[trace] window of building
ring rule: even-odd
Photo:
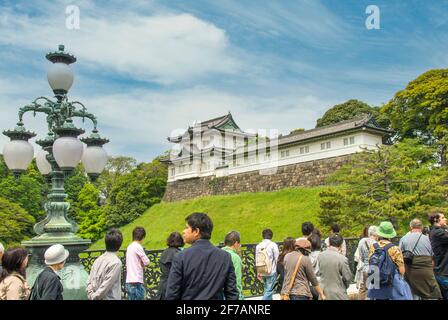
[[[188,170],[191,171],[192,171],[192,164],[189,164],[188,166]]]
[[[324,143],[321,143],[321,150],[330,149],[331,147],[331,141],[328,141]]]
[[[290,153],[290,151],[288,150],[285,150],[281,151],[281,156],[282,158],[289,157]]]
[[[233,140],[233,146],[235,150],[237,146],[237,139],[234,135]]]
[[[351,145],[355,143],[355,138],[353,135],[352,137],[346,138],[343,139],[344,143],[344,146]]]
[[[309,152],[309,146],[303,146],[305,147],[300,147],[300,154],[310,153]]]
[[[175,168],[173,168],[175,167],[171,168],[171,176],[174,176],[175,174]]]

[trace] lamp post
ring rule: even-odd
[[[74,77],[70,65],[77,61],[74,56],[64,52],[64,45],[59,45],[58,51],[46,54],[46,58],[52,62],[47,75],[49,83],[55,95],[54,100],[44,97],[39,97],[30,104],[19,109],[19,120],[15,129],[2,132],[11,139],[4,147],[3,153],[6,164],[16,177],[25,171],[31,163],[34,154],[33,146],[27,141],[37,135],[25,129],[23,121],[24,114],[28,112],[45,114],[48,126],[48,135],[43,139],[36,141],[43,149],[36,155],[36,161],[39,171],[51,181],[51,190],[48,196],[48,200],[45,204],[46,218],[35,225],[34,230],[37,236],[28,241],[21,242],[31,252],[31,257],[27,271],[27,280],[31,286],[34,282],[37,276],[44,267],[44,251],[53,244],[62,244],[70,251],[65,268],[59,273],[64,287],[64,299],[86,299],[85,287],[88,274],[79,261],[79,254],[87,248],[92,241],[76,236],[77,226],[75,222],[70,220],[67,215],[70,204],[65,200],[67,196],[64,189],[64,180],[74,169],[81,160],[91,180],[95,180],[105,167],[107,160],[107,155],[102,146],[109,141],[98,134],[96,117],[87,111],[83,104],[76,101],[72,102],[68,100],[67,94],[73,82]],[[93,121],[93,130],[91,135],[82,139],[77,138],[86,131],[75,126],[72,120],[76,117]],[[83,141],[86,145],[84,149]]]

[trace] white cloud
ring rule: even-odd
[[[241,65],[230,53],[230,44],[225,31],[208,22],[199,19],[189,14],[169,14],[148,16],[140,15],[130,12],[123,12],[122,16],[111,15],[93,16],[101,10],[97,9],[81,11],[81,28],[77,30],[67,30],[62,14],[56,18],[37,16],[13,13],[9,10],[4,10],[0,15],[0,43],[40,51],[44,48],[55,50],[57,45],[61,42],[80,59],[89,64],[91,68],[100,67],[126,74],[135,79],[165,83],[185,82],[195,78],[206,76],[215,73],[236,73]]]
[[[175,90],[163,93],[151,91],[135,91],[128,94],[119,94],[97,97],[87,97],[83,100],[89,105],[90,110],[96,114],[100,120],[100,130],[106,124],[102,133],[110,138],[111,142],[108,147],[113,153],[120,154],[124,152],[131,152],[142,161],[146,161],[168,149],[170,145],[166,139],[174,130],[181,130],[192,124],[195,120],[202,121],[226,114],[230,110],[235,120],[243,130],[254,129],[276,129],[283,133],[287,133],[291,130],[299,127],[312,128],[317,118],[331,101],[324,101],[312,96],[301,97],[299,93],[293,96],[276,96],[269,98],[254,96],[240,96],[229,92],[219,91],[206,87],[196,87],[191,89],[181,90]]]

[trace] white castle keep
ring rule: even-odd
[[[219,177],[253,171],[257,171],[261,174],[273,174],[278,167],[304,162],[348,155],[368,149],[375,149],[382,145],[390,131],[382,127],[369,115],[364,115],[360,117],[330,125],[309,130],[293,132],[287,135],[274,135],[273,131],[253,133],[245,132],[240,129],[229,111],[227,115],[201,122],[196,122],[182,134],[174,137],[168,137],[168,141],[174,143],[169,159],[161,160],[168,163],[168,182],[210,176]]]

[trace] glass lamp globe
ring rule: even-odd
[[[48,152],[44,150],[41,150],[36,156],[36,162],[38,169],[42,175],[47,175],[51,172],[52,168],[46,157],[48,154]]]
[[[70,66],[65,63],[57,62],[52,64],[49,68],[47,73],[47,77],[49,84],[54,91],[58,91],[62,90],[68,92],[71,87],[73,83],[74,79],[74,75],[72,70]]]
[[[90,174],[94,174],[99,175],[104,169],[106,165],[108,160],[108,156],[106,152],[103,147],[99,146],[88,146],[85,150],[82,157],[82,162],[87,173]]]
[[[3,154],[5,162],[7,166],[10,170],[18,172],[25,171],[31,163],[33,158],[34,154],[33,146],[27,141],[21,140],[13,140],[6,143],[3,150]]]
[[[59,167],[63,170],[73,170],[81,160],[83,153],[83,145],[81,141],[75,137],[65,136],[59,138],[54,142],[53,147],[53,155]]]

